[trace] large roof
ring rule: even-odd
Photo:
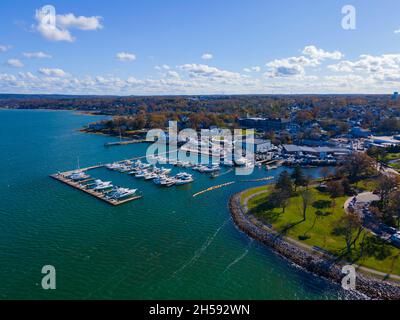
[[[342,148],[334,148],[322,146],[320,147],[314,147],[302,146],[290,144],[286,144],[282,147],[288,152],[295,152],[316,153],[348,153],[351,151],[350,150]]]

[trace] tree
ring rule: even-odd
[[[291,173],[291,177],[294,181],[295,189],[295,191],[297,191],[297,187],[301,186],[305,186],[307,184],[308,180],[300,166],[296,166],[292,174]]]
[[[377,191],[381,199],[380,199],[382,206],[382,210],[385,211],[388,209],[389,199],[391,194],[397,187],[399,183],[399,180],[397,176],[393,174],[387,174],[379,177]]]
[[[396,191],[391,194],[389,202],[389,210],[394,219],[395,217],[397,221],[397,228],[400,228],[400,191]]]
[[[279,191],[275,190],[270,196],[269,199],[270,203],[274,206],[273,207],[279,208],[278,207],[282,208],[282,213],[285,213],[285,210],[288,205],[289,205],[290,201],[290,194],[287,193],[289,192],[283,191]]]
[[[334,198],[340,197],[344,195],[344,189],[341,180],[337,180],[333,181],[329,181],[327,184],[327,190],[331,197]]]
[[[368,177],[372,176],[376,174],[376,169],[374,160],[365,153],[356,152],[348,156],[340,171],[344,172],[348,176],[351,181],[357,181],[364,177]]]
[[[350,253],[351,249],[356,243],[360,236],[363,229],[362,222],[360,218],[355,212],[349,212],[343,216],[338,222],[337,226],[334,230],[334,234],[340,235],[345,239],[346,245],[346,254]]]
[[[281,192],[286,192],[290,197],[293,193],[293,184],[290,177],[289,173],[285,170],[279,175],[277,183],[275,185],[275,189]]]
[[[303,221],[306,221],[307,216],[306,214],[309,207],[313,202],[314,201],[312,192],[308,189],[304,189],[300,191],[299,195],[300,195],[302,207]]]
[[[348,178],[346,177],[344,177],[341,181],[342,186],[343,188],[344,194],[349,195],[353,195],[354,193],[354,191],[352,187]]]

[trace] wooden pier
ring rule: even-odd
[[[142,196],[137,196],[121,200],[111,199],[106,198],[105,194],[101,193],[91,189],[86,188],[86,186],[81,185],[81,182],[76,182],[66,177],[72,172],[65,172],[67,173],[62,173],[50,175],[50,177],[54,179],[64,183],[74,188],[84,192],[101,200],[106,202],[111,205],[116,206],[129,202],[142,198]],[[83,171],[89,170],[87,169],[83,169]],[[95,167],[91,167],[89,168],[93,168]]]

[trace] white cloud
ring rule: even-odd
[[[22,72],[14,71],[9,74],[0,74],[0,92],[29,93],[107,94],[124,95],[181,94],[221,94],[318,93],[380,93],[397,91],[400,83],[400,54],[385,54],[378,56],[364,54],[353,60],[336,61],[336,64],[328,65],[323,60],[339,59],[339,55],[316,48],[303,50],[306,54],[292,57],[276,59],[266,63],[267,69],[266,74],[256,73],[262,69],[256,66],[250,66],[245,69],[243,74],[239,72],[224,70],[219,67],[193,63],[179,65],[175,67],[164,65],[155,66],[158,71],[158,78],[138,78],[132,75],[124,79],[113,75],[89,75],[81,77],[75,77],[60,69],[41,68],[35,75],[28,72]],[[347,72],[343,74],[332,71]],[[315,70],[317,74],[311,74]]]
[[[7,45],[0,45],[0,52],[5,52],[11,49],[11,46]]]
[[[164,64],[165,65],[156,65],[155,68],[157,70],[169,70],[172,68],[168,65]]]
[[[32,59],[36,58],[38,59],[47,58],[51,58],[53,57],[49,54],[46,54],[46,53],[39,51],[41,52],[24,52],[23,55],[24,56],[27,58]]]
[[[42,68],[38,70],[38,72],[44,75],[54,77],[65,77],[69,75],[63,70],[58,68]]]
[[[396,34],[400,34],[400,29],[398,29],[393,32]]]
[[[10,59],[8,60],[7,60],[5,64],[10,67],[18,68],[22,68],[24,65],[20,60],[16,59]]]
[[[210,53],[205,53],[200,57],[204,60],[209,60],[213,59],[213,55]]]
[[[218,78],[223,79],[221,78],[230,79],[237,79],[241,77],[239,73],[222,70],[215,67],[207,66],[209,65],[197,64],[185,64],[179,67],[185,71],[189,72],[189,75],[193,77],[199,77]]]
[[[57,15],[56,20],[59,27],[63,29],[68,29],[75,28],[80,30],[89,31],[101,29],[104,27],[101,23],[102,17],[98,16],[84,17],[86,16],[76,16],[72,13],[63,15]]]
[[[56,15],[55,25],[49,24],[42,11],[43,10],[38,9],[36,13],[35,17],[37,24],[33,26],[35,30],[39,32],[42,36],[48,40],[53,41],[62,41],[71,42],[75,41],[75,37],[73,37],[69,30],[74,28],[85,31],[96,30],[100,29],[103,27],[101,23],[101,17],[95,16],[89,17],[81,16],[77,17],[71,13],[64,15]]]
[[[170,69],[167,73],[168,78],[169,77],[176,78],[180,78],[180,76],[178,72],[171,70]]]
[[[390,74],[397,73],[400,67],[400,54],[384,54],[380,56],[375,56],[364,54],[359,56],[359,60],[352,61],[348,60],[342,61],[336,64],[330,65],[327,68],[332,71],[338,72],[355,73],[366,73],[378,75],[379,74]]]
[[[337,51],[329,52],[322,49],[317,49],[314,45],[310,45],[305,47],[302,52],[303,54],[312,58],[313,59],[320,61],[327,59],[339,60],[343,58],[344,56],[341,52]]]
[[[244,68],[243,71],[248,73],[255,72],[260,72],[261,70],[262,69],[258,66],[252,66],[254,67]]]
[[[277,59],[267,63],[266,65],[269,70],[266,74],[266,76],[271,78],[278,77],[287,77],[303,75],[305,74],[305,66],[317,66],[318,62],[302,56],[299,57],[292,57],[284,59]]]
[[[120,52],[116,54],[116,58],[120,61],[132,61],[136,59],[136,58],[135,54],[126,52]]]
[[[342,58],[343,54],[338,51],[329,52],[322,49],[319,49],[312,45],[311,46],[307,46],[302,50],[303,56],[299,56],[291,57],[283,59],[276,59],[267,63],[266,65],[269,69],[265,75],[270,78],[289,77],[294,77],[305,76],[305,67],[316,67],[320,65],[323,60],[329,59],[338,60]]]

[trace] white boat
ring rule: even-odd
[[[247,163],[247,159],[245,158],[242,158],[235,160],[236,165],[241,166],[245,166]]]
[[[164,183],[162,183],[163,186],[170,187],[176,184],[176,180],[173,178],[169,178],[167,177],[164,181]]]
[[[142,170],[144,171],[141,171],[135,174],[136,179],[137,178],[141,178],[145,177],[145,176],[148,172],[146,170]]]
[[[154,179],[158,177],[158,174],[154,172],[149,172],[144,175],[145,180],[150,180]]]
[[[129,172],[133,169],[132,168],[128,166],[124,165],[123,165],[118,169],[117,170],[122,173]]]
[[[89,175],[85,175],[87,174],[83,171],[75,171],[77,172],[73,172],[70,176],[69,174],[68,178],[75,181],[82,180],[89,178]]]
[[[206,173],[210,173],[215,172],[220,170],[220,169],[219,165],[208,165],[210,166],[205,166],[202,168],[198,170],[201,172]]]
[[[120,188],[118,187],[112,190],[108,197],[110,199],[120,199],[135,195],[135,194],[137,191],[137,189]]]
[[[107,164],[106,167],[107,168],[111,170],[118,170],[122,168],[123,166],[122,164],[118,163],[114,163],[110,164]]]
[[[93,190],[98,191],[100,191],[108,189],[113,187],[112,183],[111,181],[105,182],[104,182],[101,180],[95,180],[95,185],[93,189]]]
[[[177,185],[182,185],[190,183],[194,181],[193,176],[191,174],[185,173],[179,173],[174,177],[176,186]]]
[[[158,177],[153,180],[154,183],[158,185],[162,185],[166,183],[166,181],[167,177],[163,175],[158,175]]]
[[[161,174],[166,175],[170,173],[172,169],[167,169],[163,167],[161,167],[160,172]]]

